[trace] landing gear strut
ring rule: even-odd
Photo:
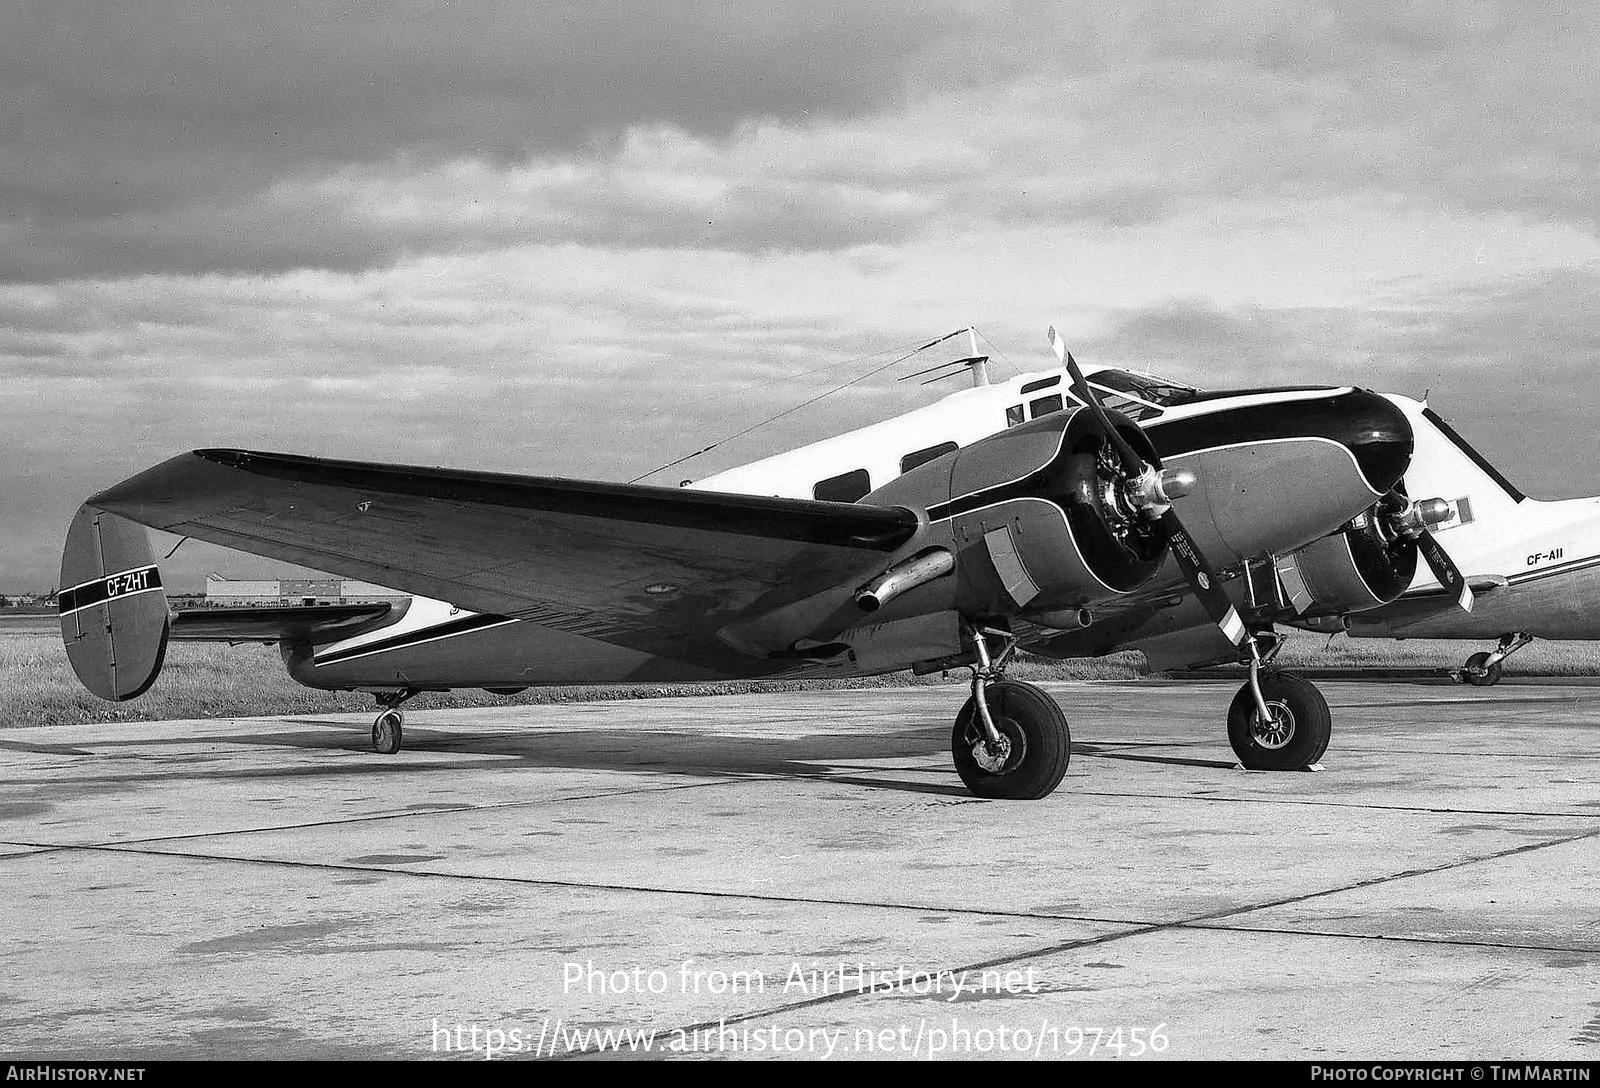
[[[1284,672],[1263,673],[1283,644],[1270,632],[1248,634],[1244,643],[1249,656],[1250,680],[1237,692],[1227,715],[1230,744],[1243,767],[1254,770],[1302,770],[1312,767],[1323,756],[1331,736],[1331,715],[1325,699],[1315,685],[1295,674]]]
[[[403,745],[403,729],[404,717],[400,706],[418,693],[415,689],[403,689],[393,692],[377,693],[376,698],[378,704],[384,708],[375,719],[371,733],[371,741],[374,751],[380,754],[390,755],[398,753]]]
[[[1492,686],[1502,678],[1502,661],[1533,641],[1533,635],[1519,631],[1502,634],[1495,651],[1474,653],[1454,675],[1461,682],[1475,686]]]
[[[957,716],[952,733],[952,753],[957,772],[972,794],[986,798],[1035,800],[1049,795],[1062,780],[1070,759],[1070,731],[1064,714],[1051,696],[1036,685],[1004,679],[1004,669],[1016,645],[1016,638],[1006,631],[976,626],[969,629],[979,662],[973,666],[972,695]],[[988,639],[1000,639],[1003,648],[992,656]]]

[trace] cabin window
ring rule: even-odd
[[[1063,406],[1063,398],[1059,393],[1049,396],[1036,399],[1030,402],[1031,417],[1036,419],[1044,415],[1062,410]]]
[[[1006,413],[1006,423],[1007,427],[1015,426],[1024,422],[1024,412],[1023,405],[1017,404],[1007,408]]]
[[[1058,385],[1061,379],[1061,375],[1055,375],[1030,382],[1022,386],[1020,392],[1026,394]]]
[[[958,443],[948,441],[907,454],[900,460],[900,471],[904,473],[940,457],[959,448]]]
[[[814,498],[818,500],[852,503],[869,493],[871,489],[869,473],[866,469],[858,469],[818,482],[813,489]]]

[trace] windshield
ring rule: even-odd
[[[1200,391],[1195,388],[1168,381],[1151,375],[1139,375],[1124,371],[1111,369],[1099,371],[1087,377],[1092,385],[1124,393],[1155,406],[1164,407],[1186,403],[1196,397]]]
[[[1139,375],[1124,371],[1107,369],[1089,375],[1087,380],[1100,394],[1099,399],[1106,408],[1119,411],[1139,423],[1160,415],[1165,407],[1188,403],[1203,396],[1199,390],[1150,375]]]

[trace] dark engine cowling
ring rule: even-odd
[[[1362,611],[1391,603],[1410,586],[1417,572],[1419,551],[1416,538],[1405,531],[1404,519],[1411,518],[1420,526],[1439,519],[1438,500],[1409,505],[1398,490],[1352,520],[1341,531],[1296,552],[1293,559],[1313,603],[1305,611],[1312,613],[1336,613]]]
[[[873,502],[923,506],[936,537],[946,537],[955,557],[955,605],[970,616],[1033,609],[1077,608],[1133,591],[1157,573],[1167,550],[1158,525],[1131,507],[1121,483],[1116,457],[1090,411],[1060,412],[1002,432],[907,474],[867,499]],[[1113,424],[1151,466],[1160,461],[1143,432],[1128,418],[1112,413]]]

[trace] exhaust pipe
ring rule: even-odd
[[[872,613],[907,591],[951,573],[956,565],[953,555],[943,547],[932,547],[890,568],[858,590],[853,598],[861,612]]]

